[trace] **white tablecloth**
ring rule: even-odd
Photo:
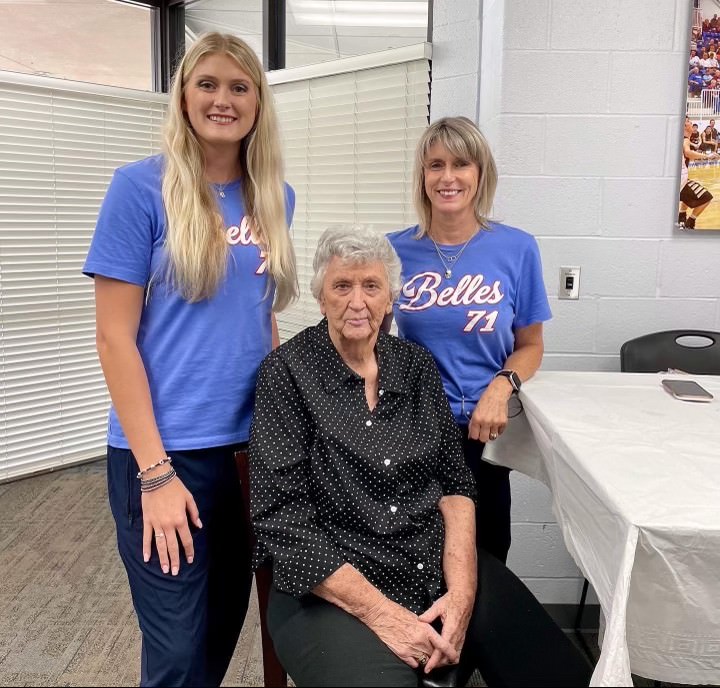
[[[661,377],[684,377],[675,375],[615,373],[541,372],[523,386],[521,397],[526,413],[511,420],[507,432],[485,450],[487,458],[546,482],[553,494],[553,507],[568,549],[597,593],[605,622],[602,651],[591,685],[632,685],[630,672],[667,682],[720,684],[720,376],[690,376],[716,396],[710,404],[676,400],[660,386]]]

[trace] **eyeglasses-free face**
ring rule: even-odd
[[[392,309],[391,293],[384,265],[378,261],[356,264],[344,262],[335,255],[328,265],[319,299],[321,311],[327,318],[331,338],[335,344],[374,342],[384,318]]]
[[[432,207],[433,213],[450,214],[461,218],[468,214],[474,217],[473,205],[478,188],[480,172],[478,165],[474,162],[457,157],[440,143],[435,143],[429,148],[423,164],[424,176],[424,189]]]
[[[183,108],[198,139],[206,154],[216,147],[236,146],[239,150],[241,142],[254,127],[258,108],[258,97],[257,90],[251,78],[231,56],[223,54],[210,54],[199,60],[186,82],[183,97]]]

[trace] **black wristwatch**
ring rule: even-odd
[[[522,381],[517,373],[512,370],[505,369],[498,371],[495,375],[495,377],[502,376],[507,378],[511,385],[513,389],[513,394],[517,394],[519,392],[522,385]]]

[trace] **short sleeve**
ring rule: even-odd
[[[131,283],[144,287],[149,281],[153,246],[153,221],[148,202],[143,196],[140,189],[121,169],[114,174],[102,204],[86,261],[83,268],[83,273],[91,277],[99,275]]]
[[[513,325],[514,329],[522,328],[540,322],[550,320],[552,316],[544,283],[539,247],[534,237],[528,236],[529,240],[525,248],[519,268],[518,287],[517,292],[515,314]]]

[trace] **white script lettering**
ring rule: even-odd
[[[226,229],[226,242],[232,246],[239,244],[245,246],[254,245],[259,247],[261,262],[255,272],[258,275],[264,274],[267,269],[267,258],[265,250],[259,246],[258,242],[253,235],[251,224],[247,217],[243,217],[239,227],[236,225],[231,226]]]
[[[421,311],[436,305],[441,307],[450,306],[495,305],[504,298],[499,279],[490,284],[485,284],[483,274],[462,276],[455,287],[449,286],[439,290],[442,278],[439,273],[432,271],[426,271],[413,276],[403,286],[402,293],[409,301],[399,305],[399,310],[410,311]]]

